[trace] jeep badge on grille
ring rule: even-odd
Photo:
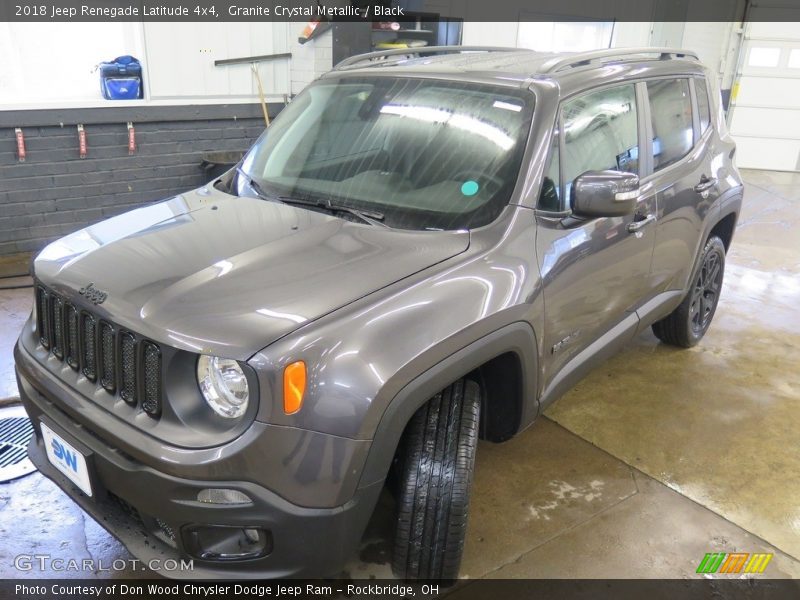
[[[106,299],[108,295],[107,293],[94,287],[93,281],[86,286],[79,290],[79,294],[83,295],[84,297],[95,305],[103,303]]]

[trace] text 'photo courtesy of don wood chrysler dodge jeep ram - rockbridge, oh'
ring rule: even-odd
[[[286,107],[235,167],[206,186],[90,226],[48,245],[34,260],[35,306],[15,349],[20,395],[37,431],[28,452],[36,466],[143,560],[166,557],[193,559],[194,570],[170,574],[187,578],[333,576],[354,553],[385,485],[397,499],[392,566],[399,578],[457,578],[465,536],[471,480],[478,438],[500,443],[524,429],[575,382],[648,326],[665,343],[688,348],[702,339],[714,316],[743,190],[714,80],[691,52],[666,48],[607,50],[569,55],[500,48],[430,47],[422,57],[394,50],[349,58],[308,87]]]

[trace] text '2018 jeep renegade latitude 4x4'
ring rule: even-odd
[[[20,392],[37,432],[28,451],[34,463],[141,558],[193,558],[195,578],[334,575],[355,550],[391,470],[397,504],[393,569],[402,578],[453,578],[459,571],[477,440],[504,441],[531,424],[549,403],[648,325],[662,341],[687,348],[702,339],[714,314],[743,190],[715,88],[693,54],[671,49],[636,49],[561,55],[486,48],[428,48],[420,58],[392,51],[349,59],[311,85],[285,109],[234,169],[207,186],[88,227],[49,245],[34,261],[36,307],[15,348]]]

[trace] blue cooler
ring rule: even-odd
[[[118,57],[112,61],[99,63],[101,91],[104,99],[117,100],[137,99],[142,98],[142,80],[141,75],[142,71],[140,62],[135,58],[127,55]]]

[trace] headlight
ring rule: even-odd
[[[201,355],[198,361],[197,376],[200,389],[208,405],[219,415],[225,418],[237,418],[244,414],[248,406],[249,392],[246,376],[236,361],[213,356]]]

